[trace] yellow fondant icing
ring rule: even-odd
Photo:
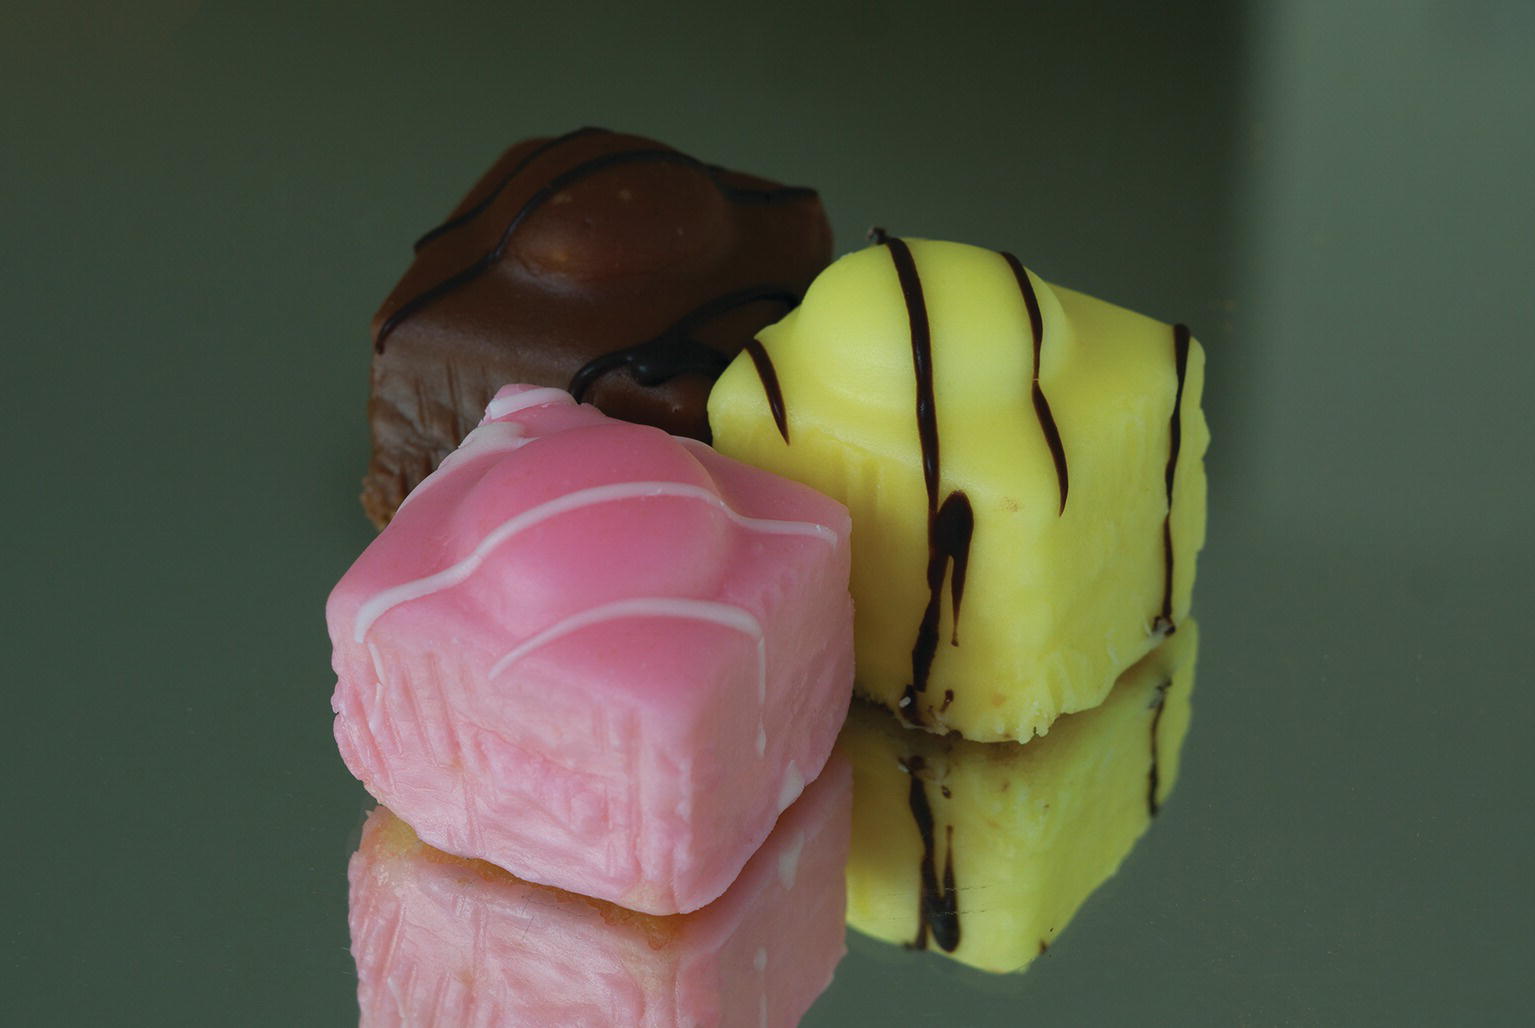
[[[843,257],[815,279],[801,307],[759,335],[781,392],[787,443],[775,422],[763,376],[748,353],[736,359],[715,386],[708,408],[716,448],[732,456],[804,482],[848,504],[853,516],[853,589],[858,691],[924,727],[984,741],[1025,740],[1046,732],[1058,715],[1097,706],[1121,674],[1162,640],[1166,568],[1167,471],[1178,382],[1175,328],[1026,274],[1042,324],[1037,381],[1059,435],[1069,480],[1063,512],[1058,471],[1034,394],[1035,338],[1025,293],[1003,254],[957,243],[894,240]],[[1200,406],[1205,357],[1197,341],[1186,345],[1170,528],[1172,543],[1171,623],[1180,625],[1189,608],[1197,554],[1206,528],[1203,457],[1209,437]],[[954,615],[954,569],[942,567],[935,654],[923,689],[913,650],[929,603],[930,521],[934,507],[957,491],[969,501],[974,524],[957,626]],[[921,391],[914,346],[916,314],[897,267],[896,248],[909,252],[929,333],[935,446],[924,448],[917,409]],[[936,495],[924,479],[924,458],[938,465]]]

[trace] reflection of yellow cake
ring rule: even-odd
[[[1026,743],[981,744],[906,728],[882,709],[856,702],[839,745],[854,763],[854,827],[848,870],[848,921],[853,927],[882,940],[945,951],[963,963],[990,971],[1020,970],[1052,942],[1092,891],[1116,870],[1173,786],[1189,720],[1198,626],[1190,620],[1171,638],[1123,675],[1101,707],[1060,719],[1047,736]]]
[[[852,509],[858,689],[922,726],[983,741],[1026,740],[1047,730],[1057,716],[1100,704],[1119,674],[1155,646],[1187,614],[1205,519],[1204,453],[1209,437],[1200,409],[1205,357],[1184,327],[1164,324],[1040,280],[1008,255],[961,244],[892,239],[839,260],[814,281],[801,307],[767,330],[727,370],[711,394],[709,410],[715,445],[724,453],[810,484]]]

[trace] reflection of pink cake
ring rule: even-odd
[[[346,764],[372,792],[436,848],[494,863],[528,879],[657,914],[692,910],[719,896],[829,754],[851,694],[852,666],[847,513],[840,505],[802,486],[720,456],[702,444],[612,420],[556,390],[512,386],[496,395],[481,426],[420,486],[336,586],[327,609],[337,675],[335,732]]]
[[[794,1025],[829,982],[843,951],[844,865],[848,847],[851,791],[850,766],[839,756],[788,811],[725,895],[695,913],[665,917],[637,914],[610,904],[520,881],[487,864],[448,856],[421,844],[407,827],[382,807],[371,815],[350,866],[352,948],[360,976],[358,993],[363,1025],[502,1025],[573,1026]]]

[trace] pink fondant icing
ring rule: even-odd
[[[633,913],[607,903],[524,882],[482,863],[451,857],[424,845],[384,807],[372,812],[349,868],[352,952],[357,964],[361,1024],[366,1026],[445,1025],[675,1028],[710,1025],[774,1028],[795,1025],[828,983],[844,951],[844,868],[850,833],[851,775],[847,761],[837,756],[785,814],[725,895],[694,913],[662,917]]]
[[[350,771],[435,848],[496,863],[521,877],[655,913],[693,910],[721,895],[800,789],[823,766],[846,710],[852,677],[847,514],[839,504],[805,487],[648,428],[615,421],[555,390],[511,385],[496,394],[481,425],[422,483],[337,585],[327,607],[338,683],[333,701],[337,742]]]

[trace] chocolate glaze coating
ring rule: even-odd
[[[369,413],[374,448],[362,495],[365,510],[378,526],[387,522],[404,497],[477,423],[497,388],[512,381],[571,389],[613,416],[708,440],[706,402],[713,380],[759,329],[783,317],[832,257],[832,232],[816,192],[708,165],[646,138],[584,128],[560,137],[525,140],[503,153],[445,220],[418,240],[414,261],[373,318],[374,353]]]

